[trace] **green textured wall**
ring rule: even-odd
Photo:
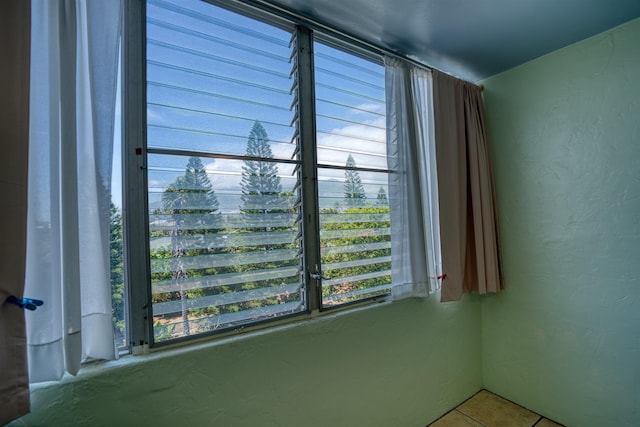
[[[636,20],[485,80],[485,101],[494,162],[506,286],[505,293],[482,300],[484,384],[488,389],[569,426],[640,426],[640,20]]]
[[[468,297],[460,303],[440,305],[438,294],[426,300],[407,300],[324,317],[255,334],[146,355],[83,368],[79,376],[36,388],[32,393],[32,413],[15,422],[11,426],[133,426],[138,425],[169,426],[379,426],[383,427],[424,426],[482,388],[480,301]]]
[[[440,305],[437,295],[425,300],[409,300],[330,316],[258,333],[85,367],[78,377],[33,388],[31,413],[10,426],[210,425],[215,426],[423,426],[484,387],[569,426],[640,426],[640,47],[640,19],[629,23],[484,81],[485,97],[495,169],[507,291],[499,295]]]

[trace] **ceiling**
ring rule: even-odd
[[[408,57],[464,79],[475,82],[640,16],[640,0],[269,0],[269,2],[368,42]]]

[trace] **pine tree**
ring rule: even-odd
[[[250,238],[255,233],[281,232],[290,229],[285,220],[290,211],[282,201],[291,196],[291,192],[283,192],[277,164],[273,162],[247,159],[244,163],[241,182],[242,200],[241,212],[246,215],[246,235]],[[288,244],[264,242],[253,246],[249,243],[242,249],[247,258],[237,267],[238,271],[248,272],[256,270],[282,267],[287,265],[286,261],[257,262],[256,254],[260,252],[287,248]],[[262,159],[270,159],[274,157],[271,148],[267,132],[259,121],[255,121],[249,133],[246,152],[247,157]],[[242,289],[252,289],[258,287],[274,286],[282,284],[281,279],[266,279],[243,283]],[[256,304],[253,308],[276,302],[267,300]]]
[[[383,187],[381,186],[378,192],[377,197],[376,204],[379,206],[387,206],[388,204],[388,199],[385,191]]]
[[[203,225],[203,228],[211,228],[212,219],[201,216],[208,214],[215,214],[218,210],[219,205],[210,181],[200,158],[198,157],[191,157],[187,164],[184,175],[179,177],[171,184],[166,189],[162,197],[162,202],[164,210],[168,213],[172,214],[182,228],[187,228],[193,235],[194,226]]]
[[[189,246],[204,247],[203,242],[195,246],[196,239],[203,239],[203,235],[218,227],[219,220],[218,202],[210,181],[200,158],[196,157],[191,157],[188,162],[183,176],[177,177],[173,183],[168,186],[162,196],[162,202],[165,213],[171,214],[174,224],[171,235],[172,278],[178,289],[178,296],[182,303],[182,313],[183,331],[184,335],[190,335],[190,328],[186,301],[188,296],[183,287],[183,282],[189,275],[189,270],[185,267],[183,258],[187,253],[186,243],[190,242]]]
[[[242,177],[241,184],[243,205],[241,211],[245,213],[267,213],[281,210],[278,198],[282,192],[282,188],[278,174],[278,168],[276,163],[267,161],[245,160],[242,169]],[[259,158],[273,158],[268,135],[262,124],[257,120],[250,131],[245,156]]]
[[[366,199],[364,188],[358,171],[355,169],[356,165],[354,160],[351,154],[349,154],[346,164],[347,169],[345,172],[345,179],[344,190],[346,206],[348,207],[358,207],[363,206]]]

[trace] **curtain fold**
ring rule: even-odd
[[[121,11],[121,1],[96,2],[83,0],[64,0],[53,2],[35,2],[32,11],[30,146],[29,162],[26,293],[46,302],[42,307],[26,316],[28,344],[30,382],[61,379],[65,372],[76,374],[83,360],[115,358],[111,309],[109,254],[109,213],[112,148]]]
[[[438,289],[440,270],[439,229],[437,208],[438,194],[434,155],[435,151],[433,123],[432,85],[430,71],[413,67],[402,61],[392,58],[385,58],[385,78],[387,114],[387,149],[388,167],[392,172],[389,176],[389,195],[392,241],[392,275],[394,282],[392,294],[394,300],[415,296],[425,296]]]
[[[444,277],[441,293],[441,302],[460,300],[465,292],[490,293],[499,292],[503,287],[503,282],[498,235],[498,226],[493,172],[484,123],[481,88],[434,70],[433,78],[435,134],[438,177],[442,261]]]
[[[30,2],[23,0],[5,0],[0,3],[0,49],[4,61],[0,69],[0,91],[4,101],[0,105],[0,133],[2,140],[0,147],[0,190],[3,195],[3,218],[0,222],[0,235],[2,239],[0,246],[0,330],[0,426],[29,412],[30,403],[26,349],[26,334],[24,313],[18,306],[5,302],[9,296],[23,298],[25,268],[27,196],[29,110],[29,81],[30,57]]]
[[[433,97],[433,83],[431,70],[415,67],[410,67],[411,79],[413,114],[416,131],[417,161],[419,173],[419,181],[421,185],[421,198],[423,215],[422,220],[424,225],[427,254],[427,263],[429,275],[429,292],[434,292],[440,289],[440,277],[442,273],[440,234],[439,200],[435,140]]]

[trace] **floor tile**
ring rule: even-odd
[[[487,391],[483,390],[462,404],[456,409],[460,412],[472,418],[488,427],[532,427],[541,417],[537,414],[506,400]]]
[[[483,425],[463,414],[455,410],[453,410],[444,416],[433,423],[428,426],[430,427],[484,427]]]
[[[563,427],[562,425],[554,422],[548,419],[544,418],[543,417],[536,425],[535,423],[535,427]]]

